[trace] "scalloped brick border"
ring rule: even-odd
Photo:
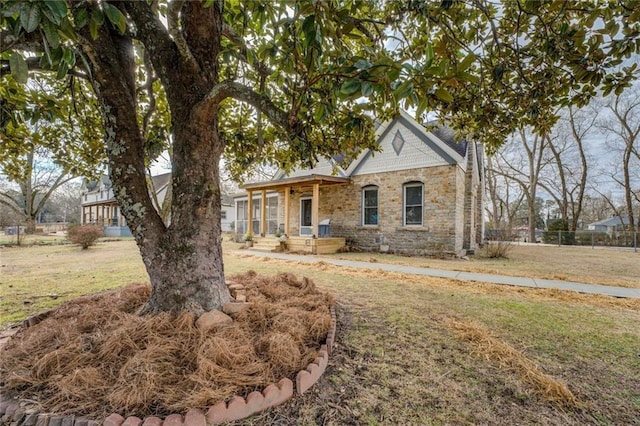
[[[267,409],[282,404],[294,395],[294,383],[289,378],[283,378],[276,384],[270,384],[261,392],[255,391],[248,394],[246,398],[239,396],[234,396],[227,402],[221,402],[208,408],[206,412],[195,408],[190,410],[183,416],[179,414],[172,414],[163,419],[153,416],[142,419],[132,416],[126,418],[116,413],[111,414],[102,422],[79,417],[73,415],[63,416],[51,414],[42,414],[21,408],[18,400],[6,399],[0,394],[0,425],[9,424],[18,424],[22,426],[178,426],[204,426],[215,425],[230,421],[240,420]],[[326,341],[319,351],[318,357],[303,370],[299,371],[296,376],[295,390],[298,394],[302,395],[317,382],[326,369],[335,340],[337,322],[335,306],[331,306],[331,327],[327,335]],[[45,315],[37,315],[22,322],[24,327],[32,326],[44,319]]]

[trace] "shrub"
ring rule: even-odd
[[[483,255],[488,258],[508,258],[508,254],[511,250],[512,246],[510,241],[493,241],[486,244]]]
[[[576,243],[575,236],[575,232],[569,232],[566,223],[559,219],[557,219],[548,223],[548,230],[544,232],[543,241],[548,244],[575,245]]]
[[[73,243],[80,245],[83,249],[87,249],[91,246],[95,244],[98,238],[104,236],[102,228],[98,226],[94,225],[81,225],[69,227],[67,232],[69,240]]]

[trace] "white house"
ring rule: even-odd
[[[103,176],[97,181],[84,181],[81,188],[82,193],[81,210],[81,224],[96,224],[104,227],[105,236],[131,236],[131,233],[121,212],[113,193],[111,181],[107,176]],[[156,192],[153,198],[156,209],[160,210],[170,189],[171,181],[171,172],[151,177],[150,187]],[[221,215],[221,225],[223,233],[232,231],[232,224],[235,220],[235,214],[233,198],[229,196],[223,195],[221,201],[222,208]]]

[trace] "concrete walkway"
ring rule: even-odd
[[[522,287],[556,289],[572,291],[583,293],[604,295],[623,298],[640,298],[640,289],[600,285],[566,281],[523,277],[517,277],[493,274],[455,271],[390,264],[355,261],[308,255],[300,255],[247,250],[240,253],[261,257],[267,257],[285,260],[293,260],[308,263],[324,262],[338,266],[376,270],[453,279],[459,280],[483,282],[501,285],[509,285]]]

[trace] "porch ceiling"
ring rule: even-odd
[[[333,176],[319,175],[309,175],[309,176],[280,179],[276,181],[261,182],[248,184],[241,186],[246,190],[250,191],[267,190],[282,189],[288,187],[294,186],[319,184],[320,186],[333,185],[346,184],[350,182],[350,178]]]

